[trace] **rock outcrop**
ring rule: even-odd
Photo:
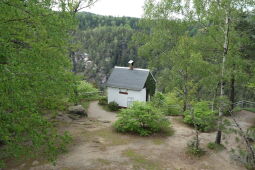
[[[71,114],[82,116],[86,116],[87,118],[87,114],[83,106],[79,105],[75,106],[70,106],[68,109],[68,113]]]

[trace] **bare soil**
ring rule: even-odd
[[[195,157],[188,154],[186,149],[187,143],[194,137],[195,133],[194,129],[182,123],[182,117],[169,117],[172,123],[172,126],[175,132],[172,136],[166,137],[161,136],[143,137],[121,134],[116,132],[111,128],[112,124],[117,118],[115,113],[105,111],[100,107],[96,101],[89,104],[88,114],[88,118],[84,118],[64,123],[62,128],[70,132],[74,140],[70,146],[68,152],[61,155],[54,167],[51,163],[41,162],[38,160],[29,161],[19,165],[9,165],[9,169],[32,170],[130,170],[134,169],[163,170],[244,170],[244,167],[231,159],[230,149],[240,144],[237,140],[235,134],[223,134],[223,143],[227,149],[218,152],[207,149],[206,145],[210,142],[214,141],[216,133],[200,133],[201,142],[201,146],[206,150],[206,154],[201,157]],[[247,111],[242,111],[236,114],[236,118],[241,124],[242,128],[246,129],[254,124],[255,114]]]

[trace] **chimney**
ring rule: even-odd
[[[131,60],[127,63],[129,63],[129,70],[133,70],[134,66],[134,62],[135,61]]]

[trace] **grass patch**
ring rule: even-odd
[[[188,141],[187,146],[187,154],[198,157],[200,157],[204,155],[205,155],[206,151],[202,148],[199,146],[198,147],[196,146],[197,142],[196,138],[191,139],[193,140]]]
[[[172,136],[173,136],[175,132],[173,128],[172,127],[171,125],[170,127],[164,128],[163,128],[161,132],[157,133],[163,137]]]
[[[225,149],[224,145],[220,144],[217,144],[213,142],[211,142],[207,144],[207,147],[212,150],[219,151],[223,150],[224,149]]]
[[[165,139],[163,138],[153,138],[152,140],[153,144],[158,145],[160,145],[166,143]]]
[[[95,137],[100,137],[104,139],[105,141],[104,145],[109,146],[124,145],[129,143],[131,139],[129,138],[128,137],[116,132],[111,128],[104,128],[106,129],[102,129],[94,131],[88,131],[83,135],[85,135],[87,139],[92,141]]]
[[[100,105],[100,107],[104,110],[108,112],[112,112],[116,113],[120,112],[121,108],[117,111],[114,111],[110,109],[108,104],[106,105]]]
[[[193,147],[188,146],[187,148],[187,152],[188,154],[193,156],[200,157],[204,155],[205,155],[206,152],[201,148],[195,149],[197,148]]]
[[[255,114],[255,108],[243,108],[243,110],[250,111],[250,112],[254,112]]]
[[[100,96],[98,103],[105,111],[112,112],[117,112],[121,109],[116,102],[111,102],[108,104],[107,98],[106,96],[102,96],[101,98]]]
[[[96,159],[95,162],[95,163],[99,163],[101,165],[110,165],[112,162],[108,160],[99,158],[100,159]]]
[[[242,108],[243,107],[235,107],[234,110],[234,112],[238,112],[244,110],[248,111],[253,112],[255,113],[255,108],[250,107],[252,108],[248,107],[250,108],[246,107]]]
[[[155,161],[151,160],[131,149],[127,149],[122,152],[122,155],[129,158],[133,163],[133,168],[138,170],[139,169],[154,170],[158,170],[162,169],[159,163]]]

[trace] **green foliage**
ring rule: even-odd
[[[93,87],[93,85],[83,80],[84,81],[81,81],[77,82],[77,87],[78,95],[79,99],[94,100],[98,98],[99,98],[99,93],[97,89]]]
[[[205,152],[202,148],[195,146],[197,145],[196,142],[197,142],[196,139],[193,139],[187,143],[187,152],[192,155],[197,156],[199,157],[204,155],[205,153]]]
[[[70,71],[71,65],[68,55],[68,49],[70,37],[68,33],[75,25],[75,21],[72,15],[69,13],[61,11],[56,12],[52,10],[53,0],[41,1],[33,1],[6,0],[0,2],[0,63],[0,139],[3,146],[0,147],[0,160],[4,160],[22,157],[46,156],[49,160],[54,160],[58,154],[64,149],[65,145],[69,140],[68,134],[62,135],[58,135],[53,125],[47,120],[43,118],[43,111],[49,112],[55,109],[63,109],[63,105],[67,103],[67,99],[72,95],[73,75]]]
[[[243,110],[250,111],[250,112],[254,112],[255,114],[255,108],[251,108],[247,107],[248,108],[243,108]]]
[[[254,52],[254,25],[255,17],[254,13],[255,5],[254,1],[232,0],[227,0],[222,3],[215,3],[215,1],[191,0],[193,1],[169,1],[165,0],[155,1],[150,0],[145,2],[145,17],[139,22],[143,30],[136,34],[133,39],[138,47],[138,54],[148,60],[149,67],[152,69],[157,78],[157,85],[160,90],[167,92],[177,89],[178,95],[182,99],[184,107],[192,101],[209,100],[214,100],[219,94],[219,85],[222,78],[224,85],[224,94],[233,102],[245,99],[254,100],[254,72],[254,57],[251,56]],[[227,37],[228,46],[224,62],[226,63],[222,64],[223,51],[225,38],[223,37]],[[177,16],[171,15],[174,13],[182,13],[182,20]],[[233,20],[226,25],[226,18]],[[230,33],[225,36],[227,27]],[[223,74],[221,77],[222,66],[224,65]],[[194,4],[192,8],[189,8],[190,4]]]
[[[252,128],[247,129],[247,135],[248,139],[252,142],[255,142],[255,127],[250,127]]]
[[[255,169],[255,165],[254,154],[253,156],[251,152],[246,152],[248,151],[243,149],[233,150],[234,149],[231,150],[233,159],[240,162],[241,163],[246,167],[246,169],[250,170],[254,170]],[[253,147],[252,145],[254,151],[255,147],[253,144]]]
[[[131,149],[127,149],[122,152],[123,156],[125,156],[129,158],[132,162],[133,166],[133,169],[138,169],[155,170],[162,170],[163,168],[161,166],[160,162],[158,161],[148,159],[148,155],[143,155],[140,153],[136,151]]]
[[[119,105],[115,102],[113,101],[108,104],[108,109],[109,107],[110,111],[118,111],[119,109]]]
[[[82,105],[86,112],[87,112],[90,102],[91,101],[83,100],[79,103]]]
[[[1,130],[0,134],[2,142],[3,142],[4,146],[0,148],[0,152],[3,153],[0,157],[1,159],[12,158],[12,157],[16,158],[20,157],[27,158],[41,156],[45,157],[51,161],[55,160],[57,155],[66,150],[66,144],[70,143],[71,139],[69,134],[65,133],[64,135],[58,135],[54,129],[54,125],[43,118],[40,114],[36,113],[30,113],[25,111],[16,112],[5,116],[1,116]]]
[[[233,111],[234,112],[238,112],[244,110],[248,111],[253,112],[255,113],[255,108],[251,107],[242,107],[238,106],[234,108]]]
[[[102,96],[101,98],[100,96],[99,103],[97,104],[103,105],[107,105],[108,104],[107,97],[106,96]]]
[[[161,92],[157,92],[152,98],[151,101],[153,106],[157,108],[160,108],[164,106],[165,102],[165,97]]]
[[[225,147],[221,144],[216,144],[215,142],[211,142],[209,143],[208,143],[207,147],[212,150],[214,150],[219,151],[224,149]]]
[[[220,109],[218,108],[220,108],[223,114],[227,116],[231,115],[230,114],[230,112],[229,112],[231,109],[231,103],[227,96],[222,96],[224,97],[219,96],[221,97],[217,97],[214,102],[215,108],[213,109],[218,110]]]
[[[137,23],[139,19],[138,18],[126,17],[119,17],[107,16],[97,15],[92,13],[84,12],[79,12],[77,16],[77,18],[79,21],[79,29],[82,30],[94,29],[95,28],[106,26],[114,27],[127,26],[131,27],[133,29],[138,29]]]
[[[180,114],[182,109],[181,106],[181,101],[177,98],[176,93],[168,93],[165,95],[159,92],[158,91],[152,99],[152,105],[161,111],[166,115],[178,115]]]
[[[121,111],[118,115],[119,119],[114,123],[114,126],[118,132],[129,132],[138,134],[142,136],[146,136],[150,135],[154,133],[162,132],[166,132],[169,131],[170,124],[169,120],[164,117],[161,113],[152,106],[151,105],[146,103],[134,102],[134,103],[131,108],[123,109]]]
[[[96,84],[103,89],[103,84],[102,80],[106,78],[110,73],[112,69],[115,65],[123,66],[127,66],[127,62],[132,58],[136,63],[136,67],[145,67],[147,62],[137,55],[137,47],[131,43],[131,38],[138,28],[137,23],[139,19],[137,18],[125,17],[121,17],[103,16],[85,12],[77,12],[77,19],[79,22],[79,26],[75,32],[73,36],[72,54],[72,58],[75,72],[82,73],[86,75],[86,79]],[[77,5],[84,4],[82,3]]]
[[[194,126],[194,124],[196,125],[199,131],[207,132],[210,131],[214,130],[216,127],[216,113],[212,111],[209,107],[209,103],[205,101],[201,101],[203,102],[199,102],[194,105],[194,113],[193,111],[194,117],[192,115],[190,112],[191,111],[187,111],[183,114],[185,115],[184,122],[190,125]]]
[[[135,31],[131,28],[122,26],[120,27],[103,27],[99,27],[92,29],[87,30],[82,32],[77,35],[82,43],[82,50],[90,55],[86,56],[92,62],[86,66],[83,66],[79,71],[85,72],[87,79],[95,81],[97,84],[101,85],[104,78],[109,75],[111,71],[114,66],[127,66],[128,61],[131,59],[135,61],[135,67],[139,67],[142,68],[146,66],[146,62],[142,58],[137,55],[137,47],[131,44],[130,45],[131,39]]]
[[[182,110],[181,105],[181,101],[177,98],[176,93],[167,93],[166,95],[165,102],[165,106],[163,108],[163,113],[166,115],[178,115],[180,114]]]

